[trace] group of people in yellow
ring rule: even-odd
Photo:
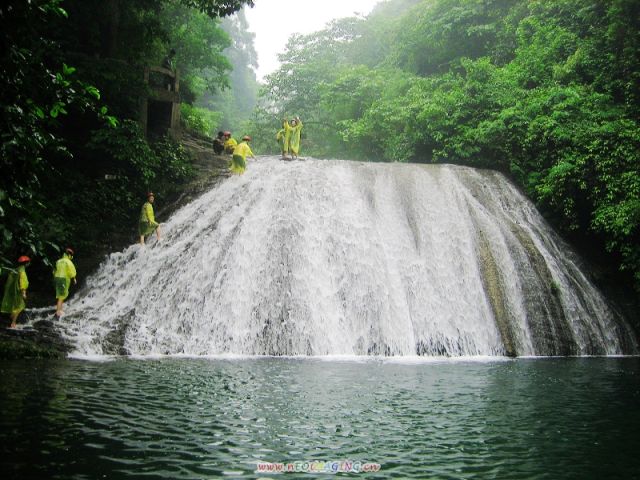
[[[229,163],[229,168],[232,173],[240,175],[244,173],[246,169],[246,157],[256,158],[249,145],[251,138],[246,134],[242,139],[242,143],[238,143],[231,135],[231,131],[220,131],[217,136],[213,141],[213,149],[216,154],[226,153],[232,156],[231,160]],[[289,159],[293,160],[298,159],[298,155],[300,148],[301,133],[303,125],[299,117],[295,117],[289,121],[284,117],[281,129],[277,132],[276,137],[281,149],[282,159],[288,160]]]
[[[256,158],[248,144],[252,140],[247,134],[242,138],[242,142],[239,145],[236,140],[231,137],[231,133],[227,131],[217,137],[214,141],[214,152],[216,152],[216,146],[218,145],[224,148],[224,152],[232,155],[229,165],[230,171],[235,174],[243,174],[246,169],[246,157]],[[153,205],[155,197],[153,192],[147,192],[147,200],[143,205],[140,213],[139,224],[139,241],[141,245],[145,245],[145,237],[152,235],[155,231],[158,242],[160,239],[160,225],[155,219]]]
[[[18,257],[16,269],[10,270],[5,286],[0,311],[9,315],[11,323],[9,328],[15,328],[20,314],[26,307],[27,290],[29,285],[26,269],[30,264],[31,260],[27,255]],[[56,299],[56,310],[55,314],[59,317],[63,315],[63,304],[69,294],[69,289],[71,282],[76,283],[76,270],[72,260],[74,253],[73,248],[66,248],[62,256],[56,263],[54,273],[54,283]],[[160,224],[155,221],[153,206],[155,196],[152,191],[147,193],[147,201],[143,204],[140,215],[139,224],[140,243],[144,245],[146,237],[155,232],[159,242],[160,238]]]
[[[26,307],[27,290],[29,286],[29,281],[25,270],[31,263],[30,257],[23,255],[18,258],[15,269],[10,270],[5,285],[0,311],[9,315],[10,321],[10,328],[16,328],[19,315]],[[53,277],[56,300],[56,309],[55,314],[58,318],[63,315],[63,304],[69,294],[69,289],[72,281],[76,285],[76,269],[73,262],[74,250],[70,248],[66,248],[61,258],[56,262]],[[140,243],[144,245],[146,237],[155,232],[158,240],[160,240],[160,224],[155,221],[153,208],[154,196],[153,192],[148,192],[147,200],[142,206],[139,223]]]
[[[246,135],[243,137],[240,144],[231,136],[231,132],[227,131],[222,132],[218,132],[218,137],[213,142],[214,153],[218,154],[225,153],[231,155],[232,157],[228,165],[231,172],[239,175],[243,174],[246,169],[246,157],[256,158],[249,146],[251,140],[250,136]]]
[[[31,258],[25,255],[18,257],[15,269],[10,270],[6,281],[0,311],[10,316],[10,328],[16,328],[19,315],[26,307],[27,290],[29,285],[26,269],[31,264]],[[56,300],[56,309],[55,314],[58,318],[63,315],[63,305],[69,294],[69,289],[72,281],[76,285],[76,269],[73,262],[74,250],[68,246],[63,253],[62,257],[56,262],[53,277]],[[158,240],[160,240],[160,224],[155,221],[153,208],[154,196],[153,192],[148,192],[147,200],[142,206],[139,223],[140,243],[144,245],[145,237],[155,232]]]
[[[16,328],[19,315],[26,307],[27,290],[29,286],[29,281],[26,272],[26,268],[30,265],[31,261],[30,257],[23,255],[18,258],[16,268],[10,271],[6,281],[0,311],[9,315],[10,319],[10,328]],[[74,253],[73,249],[66,248],[61,258],[57,261],[53,272],[53,276],[56,300],[56,310],[55,314],[58,318],[64,314],[62,309],[64,301],[69,296],[69,288],[72,281],[76,284],[76,270],[72,261]]]
[[[31,260],[27,255],[18,257],[16,269],[10,271],[6,282],[0,312],[9,314],[11,322],[10,328],[15,328],[17,324],[17,318],[26,306],[27,291],[29,284],[26,269],[30,264]],[[62,256],[56,263],[54,274],[54,282],[56,298],[56,316],[60,317],[64,313],[62,309],[64,301],[69,296],[69,288],[72,280],[76,284],[76,270],[72,261],[74,253],[73,249],[67,247]],[[256,158],[249,145],[251,139],[248,135],[244,136],[239,144],[231,135],[231,131],[219,132],[218,138],[214,142],[214,148],[218,143],[225,153],[232,155],[229,165],[230,172],[240,175],[246,171],[246,157]],[[303,125],[297,116],[289,122],[285,117],[281,128],[277,133],[276,138],[280,145],[283,159],[288,159],[287,154],[291,154],[291,159],[297,159],[300,146],[301,132]],[[153,206],[155,197],[153,192],[147,192],[147,200],[142,206],[139,222],[139,238],[140,244],[145,245],[145,238],[155,232],[158,241],[160,241],[160,224],[155,220]]]
[[[283,119],[282,128],[276,133],[276,139],[280,145],[282,157],[282,159],[287,160],[288,159],[287,154],[291,155],[290,159],[293,160],[297,159],[300,146],[301,133],[303,125],[299,117],[296,117],[289,122],[286,118]]]

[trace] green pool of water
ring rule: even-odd
[[[151,360],[119,359],[101,362],[76,360],[3,362],[0,366],[2,381],[0,388],[0,443],[3,478],[145,479],[258,478],[282,478],[264,469],[291,469],[284,478],[315,478],[330,475],[356,478],[511,479],[627,479],[640,477],[640,358],[567,358],[478,361],[400,362],[371,359],[361,361],[283,358],[203,359],[168,358]],[[336,473],[305,473],[311,470]]]

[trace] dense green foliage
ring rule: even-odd
[[[138,0],[134,2],[115,0],[37,0],[27,1],[7,1],[0,9],[1,70],[2,126],[0,197],[0,269],[11,266],[19,254],[27,254],[38,259],[30,269],[34,276],[49,274],[44,267],[56,258],[62,246],[72,244],[82,254],[105,251],[112,235],[135,240],[137,216],[146,191],[152,189],[160,201],[191,175],[190,160],[185,149],[165,135],[147,140],[138,124],[140,100],[147,92],[143,74],[145,66],[158,65],[171,48],[176,49],[176,66],[181,75],[182,102],[192,103],[206,92],[220,91],[228,86],[231,64],[222,52],[232,44],[230,38],[220,27],[218,16],[232,13],[245,5],[252,5],[252,0]],[[198,130],[213,129],[216,116],[186,105],[187,121]]]
[[[275,134],[282,116],[299,115],[305,124],[303,150],[312,155],[382,161],[447,162],[497,169],[509,174],[569,237],[609,250],[612,261],[633,275],[640,290],[640,3],[636,0],[390,0],[379,5],[367,18],[342,19],[311,35],[292,37],[281,57],[281,68],[268,78],[254,121],[260,148],[276,153]]]
[[[223,113],[221,112],[200,107],[195,107],[187,103],[183,103],[181,106],[181,119],[184,126],[189,130],[203,136],[211,136],[215,129],[220,126]]]

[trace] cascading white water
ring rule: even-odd
[[[374,164],[342,161],[281,162],[270,156],[251,162],[245,175],[232,177],[175,213],[163,226],[163,241],[144,247],[134,245],[109,257],[70,303],[60,325],[80,354],[128,353],[144,354],[397,355],[570,355],[637,353],[637,343],[624,321],[616,316],[579,268],[576,258],[540,217],[533,206],[499,173],[445,165]]]

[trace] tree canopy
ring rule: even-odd
[[[33,0],[28,2],[9,0],[0,7],[0,40],[2,44],[0,77],[2,81],[2,137],[0,167],[0,268],[10,268],[19,254],[29,254],[49,263],[65,244],[93,250],[102,250],[115,225],[134,224],[139,200],[147,189],[152,188],[160,195],[169,194],[174,186],[189,175],[189,161],[183,148],[169,137],[147,141],[138,124],[140,98],[146,94],[143,71],[146,65],[159,65],[162,58],[172,47],[177,53],[177,65],[182,75],[182,101],[193,102],[206,91],[215,92],[228,87],[231,64],[223,53],[231,44],[231,40],[221,27],[219,18],[254,3],[250,0],[138,0],[134,2],[115,0]]]
[[[304,147],[310,155],[378,161],[421,162],[449,162],[500,170],[515,180],[551,220],[570,238],[579,243],[600,245],[622,269],[633,274],[640,290],[640,23],[640,3],[633,0],[390,0],[380,4],[368,17],[338,20],[314,34],[292,36],[280,57],[281,67],[267,78],[254,121],[262,147],[277,150],[272,134],[281,118],[295,114],[306,120]]]

